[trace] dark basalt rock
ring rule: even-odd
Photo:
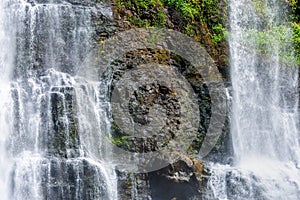
[[[118,172],[118,178],[119,182],[118,186],[119,194],[119,198],[123,200],[141,199],[150,200],[164,200],[168,199],[187,200],[200,200],[202,194],[201,187],[204,183],[202,179],[202,173],[204,173],[204,169],[203,165],[200,161],[186,155],[180,153],[181,157],[180,160],[162,169],[148,173],[138,174],[130,174],[122,172]]]
[[[134,174],[122,172],[117,172],[118,174],[118,189],[119,199],[126,200],[139,199],[148,200],[152,200],[151,195],[151,191],[149,181],[149,176],[147,173],[139,174]]]
[[[113,123],[112,130],[112,136],[119,141],[117,145],[122,148],[134,152],[155,151],[167,144],[174,136],[181,122],[180,117],[181,116],[180,105],[176,98],[176,93],[168,88],[166,88],[158,83],[151,84],[142,86],[132,94],[128,107],[129,111],[136,123],[147,124],[147,116],[150,108],[155,104],[163,106],[166,110],[168,120],[166,126],[156,135],[160,135],[163,137],[147,137],[147,139],[127,137],[128,135],[120,129],[118,127],[116,123]],[[209,124],[211,104],[208,89],[198,71],[185,60],[171,53],[162,50],[154,49],[142,49],[131,52],[128,52],[122,59],[114,61],[113,64],[116,69],[113,75],[111,90],[113,91],[117,81],[121,79],[124,73],[135,68],[139,65],[153,62],[170,66],[176,66],[177,70],[185,77],[192,87],[197,96],[200,113],[200,121],[197,138],[192,145],[190,151],[195,152],[200,148],[202,142]]]

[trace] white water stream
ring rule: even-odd
[[[209,181],[209,187],[212,191],[209,198],[216,199],[258,199],[279,200],[288,199],[293,200],[300,199],[300,146],[298,98],[298,68],[294,61],[291,30],[287,21],[288,11],[286,2],[278,0],[263,0],[259,1],[249,0],[230,0],[230,39],[229,39],[231,62],[232,97],[231,136],[233,148],[233,166],[226,165],[212,164],[212,177]]]
[[[85,5],[73,4],[68,1],[46,1],[0,0],[0,138],[0,200],[12,200],[70,199],[74,200],[107,199],[113,200],[117,199],[117,179],[114,166],[104,160],[100,161],[92,159],[85,150],[93,138],[82,143],[82,138],[97,132],[100,139],[107,132],[103,126],[102,117],[106,112],[101,104],[106,104],[105,99],[100,99],[101,83],[96,83],[82,78],[77,75],[78,68],[92,48],[94,39],[95,27],[91,18],[99,16],[105,18],[100,9],[81,1]],[[99,157],[105,157],[105,150],[100,141],[96,144],[101,151]],[[112,12],[105,9],[107,13]]]

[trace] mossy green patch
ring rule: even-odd
[[[293,39],[295,51],[295,53],[298,65],[300,65],[300,24],[296,22],[292,22],[293,34]]]
[[[274,26],[270,26],[265,30],[260,31],[252,29],[245,32],[245,36],[247,41],[255,48],[259,55],[264,56],[273,56],[275,52],[279,58],[280,62],[292,66],[296,64],[300,64],[297,58],[299,54],[300,36],[299,38],[300,31],[300,26],[297,32],[297,27],[292,28],[287,24],[285,25]],[[294,44],[296,44],[295,52],[294,49]],[[297,26],[297,24],[293,23],[293,26]],[[298,50],[296,49],[298,45]]]

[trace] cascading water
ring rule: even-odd
[[[231,59],[232,101],[231,134],[234,156],[234,166],[212,165],[212,178],[207,182],[211,191],[210,198],[223,199],[300,199],[300,142],[298,110],[298,70],[294,61],[291,31],[287,22],[288,15],[286,2],[278,0],[263,0],[259,1],[245,0],[230,0],[230,26],[231,36],[229,40]]]
[[[0,130],[1,134],[0,141],[0,151],[2,152],[0,155],[0,183],[1,187],[0,188],[1,198],[6,199],[10,199],[7,192],[9,189],[9,185],[7,184],[9,181],[9,170],[12,166],[7,153],[6,153],[6,147],[7,141],[12,131],[11,132],[12,125],[11,121],[12,117],[11,114],[12,100],[10,97],[10,81],[12,76],[13,66],[14,51],[13,46],[14,46],[13,39],[10,37],[14,35],[13,31],[8,25],[10,21],[10,16],[6,13],[5,2],[1,1],[0,4],[0,46],[2,47],[0,53],[0,107]]]
[[[281,19],[284,15],[284,6],[279,5],[280,1],[262,1],[261,5],[257,5],[253,2],[245,1],[232,1],[231,6],[231,24],[232,36],[230,41],[231,55],[231,74],[233,89],[233,104],[232,129],[234,150],[237,164],[241,164],[253,157],[258,157],[275,160],[284,161],[299,161],[299,136],[297,124],[298,122],[298,97],[297,93],[298,83],[298,69],[294,66],[290,66],[287,60],[283,60],[284,56],[292,58],[292,46],[286,41],[287,37],[292,37],[289,31],[287,23]],[[262,34],[266,34],[264,41],[259,41]],[[262,9],[261,17],[258,9]],[[286,33],[279,31],[287,31]],[[279,37],[286,37],[282,39]]]
[[[99,93],[101,83],[96,83],[79,77],[80,65],[91,50],[97,40],[96,35],[101,35],[96,27],[105,27],[111,16],[111,11],[102,4],[95,5],[88,1],[77,2],[69,1],[48,1],[2,0],[0,4],[0,68],[0,119],[1,129],[0,147],[1,151],[0,186],[1,199],[7,200],[12,199],[70,199],[74,200],[91,199],[117,199],[117,180],[114,167],[107,162],[96,161],[87,154],[86,149],[92,139],[88,140],[83,144],[81,139],[96,131],[100,135],[105,133],[101,115],[105,115],[105,101]],[[105,157],[106,153],[99,140],[100,157]]]

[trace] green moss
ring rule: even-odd
[[[224,13],[224,10],[220,11],[220,2],[223,2],[223,5],[226,5],[226,0],[152,0],[148,1],[144,0],[115,0],[117,8],[120,13],[123,5],[127,10],[129,10],[136,12],[138,16],[126,16],[132,25],[139,27],[161,27],[165,26],[168,17],[165,11],[170,8],[176,10],[180,15],[184,23],[182,27],[178,27],[181,29],[180,31],[191,36],[201,41],[200,38],[205,37],[204,41],[205,40],[209,40],[208,43],[218,44],[225,41],[226,30],[223,25],[223,22],[226,21],[227,13]],[[204,31],[206,32],[205,36],[202,36]]]
[[[153,24],[155,27],[159,27],[165,25],[166,23],[166,15],[163,11],[159,10],[155,16]]]
[[[129,16],[128,19],[130,23],[135,25],[135,26],[147,28],[151,26],[150,25],[148,21],[143,20],[139,18],[134,18],[136,17]]]
[[[113,144],[119,147],[124,147],[125,145],[128,149],[129,145],[128,140],[132,138],[129,136],[123,136],[121,137],[111,137],[110,139]]]
[[[219,43],[226,40],[228,33],[226,29],[224,28],[222,24],[215,24],[214,26],[213,24],[212,31],[213,29],[212,38],[213,43],[217,45]]]
[[[162,11],[163,7],[163,2],[160,0],[113,0],[115,1],[118,12],[122,12],[123,7],[128,10],[135,11],[138,16],[139,17],[133,16],[127,16],[131,24],[136,26],[139,27],[146,27],[156,26],[154,27],[164,26],[166,22],[166,16],[164,12]]]
[[[228,64],[228,46],[226,40],[227,32],[226,30],[228,5],[227,0],[152,0],[148,1],[144,0],[114,0],[116,7],[115,12],[121,17],[122,21],[129,21],[130,25],[125,24],[126,28],[135,27],[145,28],[154,27],[170,28],[188,35],[188,36],[192,37],[203,45],[219,67],[224,71],[226,75],[225,69]]]
[[[292,27],[293,35],[292,35],[294,46],[295,51],[295,55],[298,65],[300,65],[300,20],[299,16],[300,10],[300,1],[296,0],[288,0],[288,1],[290,8],[291,13],[290,16],[290,22]]]
[[[293,34],[293,39],[295,51],[295,53],[298,65],[300,65],[300,24],[295,22],[292,22]]]
[[[130,146],[130,140],[133,138],[130,136],[125,134],[118,126],[114,121],[111,126],[111,134],[109,138],[112,143],[117,146],[121,148],[129,148]]]
[[[189,1],[190,0],[165,0],[164,3],[167,6],[171,6],[173,7],[177,10],[182,14],[183,18],[187,19],[191,19],[194,20],[197,16],[199,19],[199,6],[197,1],[193,0]]]
[[[299,22],[299,19],[300,15],[299,17],[300,7],[300,2],[297,0],[289,0],[288,2],[290,6],[291,10],[291,14],[290,17],[291,21],[295,22]]]

